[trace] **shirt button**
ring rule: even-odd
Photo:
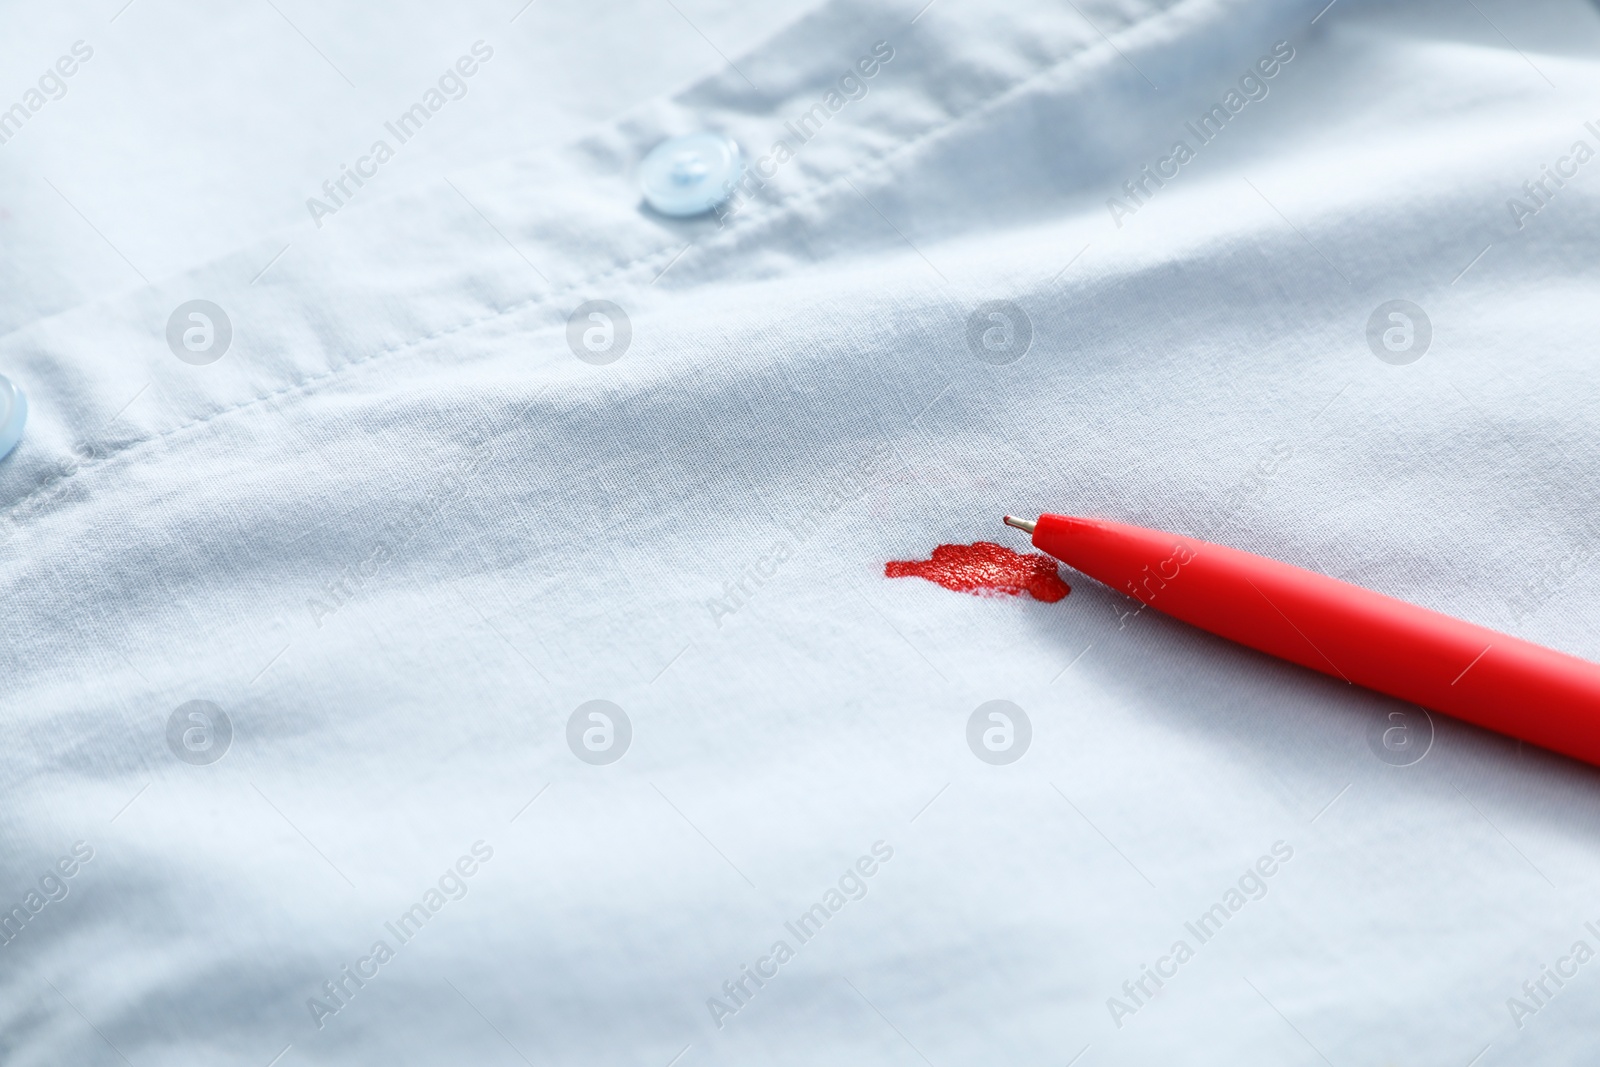
[[[736,142],[722,134],[703,132],[669,139],[658,144],[643,160],[638,177],[645,201],[660,214],[676,217],[693,216],[710,210],[728,199],[743,170],[742,154]]]
[[[7,455],[20,440],[27,417],[27,403],[24,393],[7,378],[0,376],[0,457]]]

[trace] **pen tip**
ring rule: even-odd
[[[1032,535],[1036,528],[1037,522],[1034,520],[1020,519],[1006,514],[1003,519],[1005,524],[1029,534]]]

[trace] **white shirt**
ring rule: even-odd
[[[1064,601],[963,595],[883,568],[976,540],[1027,548],[999,516],[1058,511],[1128,520],[1256,551],[1590,658],[1600,657],[1592,517],[1594,253],[1600,147],[1596,15],[1589,4],[1180,2],[851,4],[752,9],[644,4],[370,10],[278,2],[221,13],[160,6],[19,12],[0,91],[28,112],[0,146],[6,250],[0,369],[30,396],[26,435],[0,467],[0,673],[9,728],[1,905],[17,908],[0,949],[0,1031],[9,1062],[829,1063],[1558,1063],[1590,1049],[1600,927],[1590,769],[1207,637],[1070,572]],[[663,138],[708,130],[734,137],[756,175],[720,213],[677,221],[642,207],[636,165]],[[981,759],[1022,734],[974,711],[997,699],[1024,710],[1027,750],[1011,764]],[[93,55],[43,85],[81,40]]]

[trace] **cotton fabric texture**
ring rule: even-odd
[[[234,13],[148,4],[23,13],[7,44],[6,107],[83,39],[95,52],[0,148],[6,288],[0,370],[30,395],[27,434],[0,470],[0,686],[5,711],[0,1056],[7,1064],[900,1064],[1575,1063],[1591,1050],[1600,995],[1600,781],[1591,769],[1209,638],[1069,571],[1067,599],[976,598],[882,571],[946,543],[1026,544],[999,516],[1061,510],[1169,529],[1265,554],[1589,658],[1600,657],[1594,508],[1596,240],[1600,235],[1600,18],[1578,0],[1460,4],[1210,0],[798,5],[471,4],[451,13],[280,2]],[[633,168],[662,139],[705,129],[734,136],[759,174],[720,217],[668,220],[641,206]],[[178,358],[194,320],[173,312],[198,299],[222,309],[232,338],[214,362]],[[985,760],[983,705],[1025,714],[1027,749],[1011,763]],[[585,332],[623,323],[625,315],[627,348],[611,362],[579,358]],[[385,124],[424,106],[403,143]]]

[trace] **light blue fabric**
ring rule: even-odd
[[[9,453],[21,439],[26,424],[27,414],[27,405],[26,394],[8,379],[0,375],[0,460]]]
[[[469,6],[456,13],[286,3],[212,13],[140,1],[120,11],[35,12],[4,42],[10,106],[81,39],[95,50],[0,149],[9,212],[0,370],[30,394],[28,432],[0,468],[1,906],[17,908],[0,949],[0,1059],[8,1064],[751,1063],[1574,1063],[1593,1049],[1600,925],[1594,771],[1210,639],[1073,574],[1065,601],[970,597],[882,571],[944,543],[1026,544],[999,516],[1061,509],[1178,530],[1282,559],[1596,659],[1594,464],[1600,18],[1579,0],[1404,4],[1212,0],[814,5],[789,9],[650,4]],[[663,139],[706,129],[734,136],[755,175],[718,214],[672,221],[641,205],[637,165]],[[1024,710],[1032,735],[1022,759],[997,764],[968,747],[973,711],[1000,699]]]

